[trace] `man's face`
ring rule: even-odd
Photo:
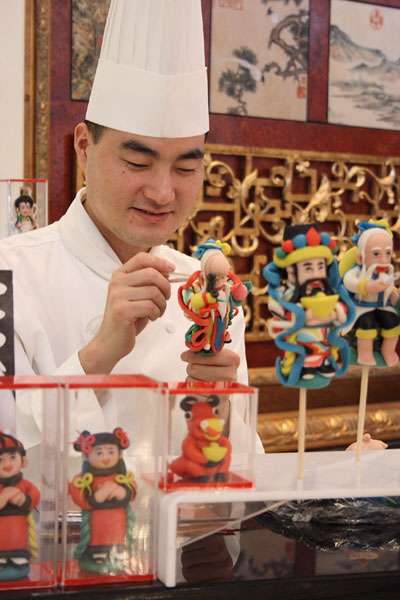
[[[391,264],[393,248],[392,242],[385,233],[378,233],[370,237],[367,242],[365,248],[365,256],[364,261],[366,269],[374,265],[382,266]]]
[[[108,469],[116,466],[119,460],[120,456],[120,452],[117,446],[112,444],[104,444],[95,446],[88,455],[88,460],[91,466],[97,469]]]
[[[311,279],[321,279],[326,278],[326,263],[324,258],[312,258],[301,261],[297,263],[297,281],[299,286],[303,285],[306,282]]]
[[[87,192],[85,208],[103,235],[123,262],[140,250],[146,250],[158,244],[165,243],[192,212],[203,180],[204,135],[187,138],[156,138],[129,134],[107,128],[95,145],[85,124],[79,124],[75,133],[75,146],[81,167],[85,169]]]
[[[18,474],[21,470],[23,466],[23,461],[22,457],[19,452],[5,452],[0,455],[0,478],[9,478],[13,476]]]

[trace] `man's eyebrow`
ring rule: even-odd
[[[176,161],[186,160],[195,159],[203,159],[204,157],[204,152],[199,148],[195,148],[191,150],[190,150],[179,155],[176,159]]]
[[[157,159],[160,157],[158,152],[135,139],[131,139],[126,141],[121,144],[121,148],[133,151],[147,155]]]

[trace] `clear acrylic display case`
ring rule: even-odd
[[[42,376],[28,377],[0,376],[0,594],[12,589],[31,589],[54,586],[57,580],[58,500],[58,480],[60,425],[60,389],[56,382]],[[17,421],[15,407],[17,401],[22,413],[28,406],[32,406],[35,421],[27,427],[23,417]]]
[[[164,444],[161,462],[160,488],[165,491],[197,488],[251,488],[254,482],[254,464],[258,394],[255,389],[235,383],[223,382],[186,382],[175,384],[166,384],[163,391],[166,397],[163,440]]]
[[[6,180],[0,180],[0,239],[10,235],[19,234],[45,226],[48,222],[48,184],[47,180],[37,179],[10,179]]]
[[[157,463],[159,451],[161,407],[160,384],[142,376],[112,375],[67,377],[61,379],[65,394],[64,413],[64,489],[62,503],[62,555],[60,584],[67,586],[152,580],[155,576],[155,549],[157,485]]]

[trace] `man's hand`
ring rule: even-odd
[[[240,358],[237,354],[230,350],[223,348],[221,352],[207,355],[187,350],[181,354],[181,359],[187,363],[187,381],[237,381],[237,373],[240,363]]]
[[[135,345],[137,335],[142,331],[149,321],[154,321],[164,314],[171,290],[167,275],[175,270],[175,266],[168,261],[144,252],[139,252],[113,273],[109,286],[105,310],[102,323],[97,334],[79,353],[79,358],[85,373],[110,373],[117,362],[132,351]]]

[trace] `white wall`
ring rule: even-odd
[[[0,179],[15,178],[23,178],[24,98],[24,32],[25,0],[0,0]]]

